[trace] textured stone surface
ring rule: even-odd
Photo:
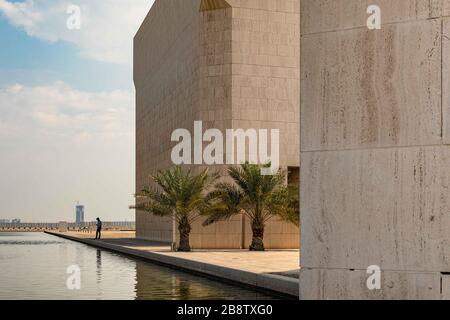
[[[140,190],[150,183],[149,176],[158,170],[172,165],[170,155],[171,144],[170,137],[175,128],[191,128],[195,119],[200,97],[199,85],[200,57],[199,37],[200,33],[198,20],[200,0],[186,1],[177,1],[156,1],[152,9],[135,37],[135,53],[134,76],[136,91],[136,190]],[[136,212],[136,224],[137,234],[145,238],[156,240],[171,241],[172,237],[172,222],[168,219],[156,218],[144,213]],[[164,32],[151,32],[151,30],[164,30]]]
[[[421,20],[439,17],[443,14],[447,15],[449,11],[449,0],[348,0],[301,0],[302,28],[302,34],[307,34],[316,33],[361,27],[365,27],[369,16],[366,11],[370,5],[379,5],[382,15],[382,24],[389,24],[414,20]]]
[[[136,190],[150,183],[149,175],[173,165],[170,159],[171,149],[175,144],[169,140],[174,129],[185,128],[192,132],[194,120],[202,120],[204,128],[231,129],[280,129],[281,144],[280,151],[280,162],[282,167],[299,167],[299,72],[300,39],[299,2],[292,0],[272,1],[256,0],[213,0],[157,0],[135,38],[135,76],[137,108],[137,175]],[[241,216],[232,220],[204,228],[199,220],[192,228],[191,243],[193,248],[238,248],[249,243],[248,228],[243,227]],[[173,227],[171,220],[152,217],[144,213],[136,212],[137,237],[155,240],[172,241]],[[265,243],[268,248],[297,248],[299,244],[299,232],[297,228],[275,221],[269,223],[265,236]],[[224,170],[224,166],[210,169]]]
[[[302,153],[302,184],[309,186],[302,189],[301,199],[302,225],[305,226],[302,231],[302,266],[307,267],[353,268],[364,269],[373,264],[387,270],[432,271],[437,272],[450,271],[450,202],[448,198],[448,189],[450,185],[450,171],[447,164],[450,159],[450,148],[443,146],[436,147],[362,150],[335,152]]]
[[[299,2],[287,0],[281,1],[228,1],[233,5],[232,52],[233,73],[232,71],[233,128],[280,129],[280,144],[281,166],[299,166],[299,110],[300,88],[299,80],[300,50],[300,29]]]
[[[445,300],[450,300],[450,275],[442,275],[442,299]]]
[[[449,94],[448,61],[448,28],[449,0],[416,1],[412,0],[389,1],[341,0],[303,0],[301,9],[302,32],[301,97],[301,209],[302,235],[301,262],[302,268],[300,289],[302,298],[339,299],[437,299],[446,296],[448,282],[440,276],[450,271],[450,204],[448,193],[450,178],[449,170],[450,152],[448,133]],[[383,282],[381,291],[368,291],[365,286],[366,268],[371,265],[379,265],[383,271]],[[368,15],[366,11],[369,4],[379,4],[382,11],[382,30],[369,31],[365,26]]]
[[[333,150],[357,148],[437,144],[441,142],[441,26],[440,20],[425,20],[417,22],[387,25],[377,32],[361,29],[303,36],[302,75],[302,151],[321,150]]]
[[[442,82],[443,86],[442,90],[443,98],[442,96],[443,122],[443,140],[445,144],[450,145],[450,18],[444,18],[442,23],[443,27],[442,44],[443,49],[442,50],[443,54],[442,61],[442,75],[443,79]],[[448,1],[449,7],[449,13],[450,11],[450,1]]]
[[[366,270],[353,270],[311,269],[301,269],[300,274],[300,299],[305,300],[325,299],[337,300],[365,300],[372,299],[376,300],[409,299],[415,300],[426,299],[437,300],[441,298],[441,277],[439,273],[394,272],[388,271],[381,273],[381,290],[369,290],[367,287],[367,280],[370,275],[366,273]]]

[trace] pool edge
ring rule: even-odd
[[[299,299],[299,283],[298,279],[273,274],[255,273],[221,266],[178,257],[168,256],[157,252],[137,250],[119,245],[103,242],[103,241],[80,238],[60,233],[45,231],[46,234],[59,237],[87,245],[126,255],[131,257],[158,264],[174,269],[183,271],[210,278],[214,278],[227,283],[238,285],[242,287],[250,287],[263,291],[273,293],[289,299]]]

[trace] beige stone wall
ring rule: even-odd
[[[448,92],[450,88],[447,73],[450,56],[446,39],[450,1],[378,0],[302,0],[301,15],[302,26],[301,79],[301,209],[302,233],[300,298],[339,298],[438,299],[449,293],[441,284],[442,273],[450,271],[450,223],[448,195],[450,156],[447,138],[448,118]],[[380,5],[382,12],[382,30],[372,31],[366,27],[367,7],[372,4]],[[382,290],[369,291],[365,284],[367,279],[366,268],[371,265],[379,265],[382,272]]]
[[[299,1],[230,1],[233,7],[232,54],[233,128],[255,128],[280,129],[280,143],[281,163],[283,167],[299,165],[299,110],[300,88],[299,82],[300,46],[300,19],[299,15],[300,5]]]
[[[232,96],[233,128],[280,129],[280,164],[285,170],[288,166],[299,167],[299,147],[300,61],[300,2],[291,0],[273,1],[255,0],[251,1],[237,0],[227,0],[233,8],[232,51]],[[265,231],[265,245],[270,248],[299,248],[299,232],[297,227],[276,220],[269,223]],[[245,221],[245,248],[251,244],[251,229],[248,221]]]
[[[158,169],[171,167],[170,154],[174,144],[170,142],[170,135],[175,128],[185,128],[193,132],[194,120],[203,120],[204,129],[217,128],[223,131],[227,129],[248,128],[281,129],[281,167],[299,166],[299,47],[300,43],[299,18],[299,2],[288,0],[282,1],[198,0],[157,0],[135,38],[135,78],[137,93],[137,190],[150,183],[148,177]],[[236,248],[247,247],[251,238],[249,225],[240,217],[204,228],[200,221],[194,224],[191,234],[191,244],[193,248]],[[137,212],[137,237],[155,240],[171,241],[173,232],[172,221],[156,218]],[[267,248],[297,248],[299,244],[299,228],[277,221],[268,223],[265,242]],[[224,171],[224,166],[209,169]]]
[[[159,170],[173,165],[170,156],[172,145],[170,138],[173,131],[178,128],[186,128],[191,129],[199,111],[200,93],[199,86],[200,60],[198,12],[200,0],[185,1],[177,0],[163,1],[157,0],[135,37],[134,60],[134,72],[136,91],[136,190],[141,190],[143,186],[149,185],[150,181],[149,176]],[[138,237],[155,240],[172,241],[172,222],[167,219],[155,218],[144,213],[136,212],[136,229]]]

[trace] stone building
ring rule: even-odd
[[[450,299],[450,205],[449,196],[450,127],[449,123],[450,103],[450,42],[450,0],[157,0],[135,38],[135,80],[137,92],[137,189],[148,183],[147,176],[157,169],[170,167],[171,133],[175,128],[192,129],[194,120],[201,120],[210,128],[281,128],[281,165],[291,171],[290,179],[300,180],[301,198],[301,250],[300,299]],[[251,239],[247,222],[238,218],[206,228],[195,225],[192,237],[194,248],[236,248],[246,246]],[[142,238],[170,241],[174,230],[170,221],[137,213],[137,235]],[[274,220],[269,226],[266,240],[269,248],[298,247],[298,230]],[[367,27],[368,7],[374,5],[381,9],[381,30],[371,30]],[[380,267],[380,289],[370,290],[367,285],[368,273]],[[299,152],[302,164],[299,172]]]
[[[202,120],[204,129],[217,128],[224,132],[228,129],[280,129],[280,166],[289,171],[291,181],[298,181],[299,172],[300,38],[300,2],[295,0],[156,0],[152,8],[135,37],[134,64],[134,78],[136,90],[136,191],[149,184],[149,176],[158,170],[173,166],[171,159],[171,150],[176,143],[171,142],[171,134],[175,129],[184,128],[193,133],[194,121]],[[191,235],[192,248],[235,248],[248,247],[251,240],[251,230],[247,221],[239,216],[232,220],[201,228],[201,222],[194,225]],[[170,219],[156,218],[144,213],[136,212],[137,237],[170,242],[177,233]],[[299,248],[299,231],[297,227],[278,221],[270,221],[265,233],[265,244],[267,248]]]
[[[300,298],[305,299],[450,299],[450,124],[450,41],[450,0],[301,0],[301,207],[302,235],[300,287]],[[381,30],[369,30],[366,23],[368,18],[367,9],[369,5],[378,5],[381,10]],[[381,268],[380,290],[369,290],[366,284],[368,277],[367,268],[373,264]]]

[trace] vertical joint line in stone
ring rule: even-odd
[[[441,44],[441,59],[440,63],[441,63],[440,67],[441,71],[441,80],[440,78],[441,84],[441,90],[440,94],[441,100],[441,140],[443,145],[445,144],[444,133],[444,103],[444,86],[443,88],[444,83],[443,79],[444,77],[443,73],[444,69],[444,47],[443,49],[444,43],[444,19],[440,18],[441,26],[441,40],[440,38]]]

